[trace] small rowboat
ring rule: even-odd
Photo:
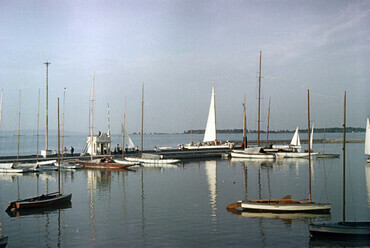
[[[35,197],[27,199],[11,202],[8,203],[9,207],[6,209],[6,213],[8,211],[20,209],[37,208],[54,206],[68,201],[71,201],[72,195],[73,194],[64,195],[57,192],[56,193],[52,193]]]

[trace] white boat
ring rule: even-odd
[[[133,162],[136,162],[150,164],[172,164],[180,162],[180,160],[178,159],[165,159],[161,157],[155,158],[136,157],[135,157],[126,157],[125,160]],[[160,156],[162,156],[161,154]]]
[[[114,162],[118,164],[133,165],[139,165],[140,163],[141,162],[135,161],[130,161],[126,159],[113,159]]]
[[[232,149],[234,145],[234,143],[228,142],[229,141],[223,143],[217,140],[216,127],[216,118],[215,99],[215,95],[214,84],[212,87],[212,93],[208,118],[204,136],[203,141],[204,142],[199,142],[196,144],[192,142],[189,144],[187,144],[183,147],[186,149]]]
[[[343,140],[343,191],[342,214],[343,217],[341,222],[333,223],[313,223],[309,224],[309,231],[313,237],[317,238],[316,237],[320,238],[322,237],[326,238],[331,237],[344,237],[349,236],[362,237],[368,239],[370,238],[370,221],[362,221],[350,222],[346,221],[345,216],[346,211],[345,210],[346,195],[345,192],[345,180],[346,182],[345,175],[346,177],[345,168],[345,164],[346,158],[345,154],[346,148],[345,150],[346,138],[346,91],[344,97],[344,111]],[[369,122],[367,119],[367,125]]]
[[[369,118],[367,118],[366,130],[365,139],[365,154],[369,156],[367,159],[367,163],[370,163],[370,125]]]
[[[1,163],[0,166],[0,172],[5,173],[23,173],[28,172],[31,170],[28,168],[17,168],[15,163]]]
[[[309,199],[292,199],[290,195],[288,195],[283,198],[279,200],[248,200],[235,202],[228,205],[227,208],[230,211],[241,208],[244,211],[276,212],[282,213],[287,212],[305,212],[326,213],[330,211],[331,205],[327,203],[316,203],[311,200],[311,183],[309,183]],[[311,142],[309,142],[308,150],[309,152],[309,179],[311,182],[311,155],[310,157],[311,145],[310,147]],[[309,113],[308,116],[308,123],[310,123],[309,120]],[[308,100],[309,98],[309,90],[308,92]],[[309,137],[310,140],[310,134]]]
[[[60,168],[63,169],[80,169],[84,167],[83,165],[76,163],[76,161],[61,161],[60,164]],[[54,164],[57,169],[58,167],[59,166],[57,162]]]
[[[254,159],[273,160],[277,159],[277,155],[273,153],[269,153],[265,152],[264,151],[261,147],[248,147],[250,148],[246,148],[243,150],[232,150],[231,155],[232,158]]]
[[[301,152],[301,145],[298,131],[298,127],[297,127],[292,139],[291,144],[285,148],[282,146],[273,146],[273,148],[278,148],[278,151],[275,153],[279,156],[284,156],[284,158],[308,158],[309,154],[307,151],[303,152]],[[314,124],[311,131],[310,146],[312,150],[313,144],[313,138]],[[311,156],[315,156],[319,153],[315,152],[312,151],[310,152]]]

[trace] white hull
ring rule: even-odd
[[[8,169],[4,168],[0,168],[0,172],[3,173],[22,173],[29,172],[29,169],[23,168],[18,169],[14,168],[14,169],[12,168]]]
[[[253,202],[242,202],[241,204],[241,208],[245,210],[254,211],[280,212],[321,212],[330,211],[332,205],[328,204],[314,203],[300,203],[278,204],[263,203]]]
[[[124,160],[118,159],[113,159],[114,162],[119,164],[132,165],[137,165],[141,163],[137,161],[129,161],[125,159]]]
[[[338,236],[347,235],[360,235],[369,236],[370,238],[370,222],[347,222],[343,223],[339,222],[339,223],[314,224],[309,224],[309,230],[310,232],[313,236],[318,235],[323,235],[327,236],[332,235],[340,235]]]
[[[308,158],[309,154],[308,152],[302,152],[304,153],[300,152],[277,152],[276,155],[279,156],[284,156],[284,158]],[[319,153],[312,152],[311,155],[311,157],[313,157],[317,155]]]
[[[230,144],[222,144],[220,145],[199,145],[201,146],[195,145],[185,145],[184,148],[187,149],[231,149]]]
[[[141,158],[127,157],[126,160],[128,161],[144,163],[151,164],[171,164],[180,162],[180,160],[176,159],[151,159]]]
[[[234,158],[252,159],[257,159],[272,160],[276,159],[276,155],[275,154],[257,153],[250,153],[243,151],[233,150],[231,153],[231,157]]]

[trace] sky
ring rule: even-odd
[[[315,1],[306,0],[256,1],[154,0],[150,1],[134,0],[121,1],[115,0],[94,1],[67,0],[61,1],[27,0],[0,0],[0,86],[3,90],[1,130],[16,130],[18,126],[19,94],[21,90],[21,130],[36,130],[38,101],[38,92],[40,88],[40,129],[45,129],[46,97],[46,61],[50,61],[49,70],[49,129],[57,129],[57,98],[60,97],[60,114],[63,109],[63,95],[65,90],[64,130],[74,132],[89,132],[89,108],[93,76],[95,72],[93,130],[107,132],[109,103],[111,132],[119,133],[124,114],[125,96],[126,100],[126,127],[128,132],[141,132],[142,88],[144,84],[144,133],[176,133],[191,129],[204,129],[207,121],[212,85],[215,85],[217,129],[239,129],[243,127],[243,99],[246,94],[247,120],[247,129],[257,129],[259,58],[262,51],[261,88],[261,129],[266,129],[269,97],[271,98],[270,117],[270,130],[307,128],[307,91],[310,90],[310,118],[316,127],[340,127],[343,123],[343,95],[347,90],[347,126],[365,127],[366,118],[370,116],[370,27],[370,1],[343,1],[339,0]]]

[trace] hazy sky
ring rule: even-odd
[[[66,0],[62,1],[0,0],[0,87],[4,89],[2,130],[17,129],[19,89],[22,91],[21,116],[21,129],[36,129],[38,89],[41,89],[40,129],[45,129],[45,95],[46,69],[44,62],[49,61],[49,129],[57,129],[57,97],[60,97],[62,111],[63,88],[66,88],[65,130],[88,132],[89,124],[89,107],[92,79],[95,71],[94,108],[94,129],[103,131],[107,129],[107,104],[110,103],[111,128],[113,133],[118,133],[123,119],[124,99],[127,95],[126,125],[129,132],[136,132],[141,130],[141,91],[143,82],[145,87],[144,108],[144,132],[182,132],[189,129],[204,129],[207,121],[212,84],[215,84],[217,120],[217,129],[242,128],[242,104],[244,93],[247,98],[248,129],[257,129],[257,107],[259,54],[262,50],[262,118],[261,128],[266,129],[268,100],[271,96],[270,129],[293,129],[297,126],[307,129],[307,89],[310,89],[311,120],[315,123],[315,127],[332,126],[341,126],[343,121],[343,94],[347,89],[347,126],[365,127],[366,117],[370,115],[370,1],[298,1],[204,1],[200,0],[123,1],[90,1]]]

